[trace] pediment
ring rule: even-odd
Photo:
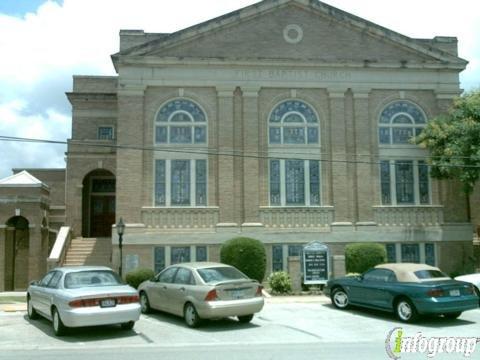
[[[345,63],[349,62],[360,63],[456,63],[464,66],[466,62],[452,54],[430,47],[422,46],[419,42],[319,2],[296,0],[273,1],[267,0],[258,4],[193,27],[141,45],[117,54],[121,56],[154,57],[237,59],[246,60],[285,60]]]

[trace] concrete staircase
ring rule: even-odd
[[[82,238],[81,237],[72,239],[70,246],[67,252],[63,266],[72,266],[87,265],[106,266],[111,267],[111,260],[112,246],[110,238]]]

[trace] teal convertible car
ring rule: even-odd
[[[448,318],[457,318],[464,311],[478,308],[479,300],[472,285],[468,283],[451,279],[438,268],[423,264],[397,263],[399,264],[385,264],[379,265],[358,276],[351,276],[330,280],[324,290],[325,294],[330,297],[334,306],[339,309],[345,309],[352,305],[392,312],[403,322],[412,322],[420,315],[426,314],[443,315]]]

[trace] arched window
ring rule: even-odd
[[[321,204],[320,187],[320,161],[302,159],[302,149],[295,154],[291,152],[291,146],[315,146],[318,150],[319,140],[319,124],[318,117],[312,108],[307,104],[298,100],[288,100],[279,104],[274,108],[269,117],[269,142],[272,154],[276,156],[285,150],[285,159],[269,159],[269,194],[271,206],[317,206]],[[312,152],[308,151],[310,157]]]
[[[319,144],[318,117],[310,106],[303,102],[298,100],[289,100],[281,103],[275,107],[270,116],[269,121],[269,144]]]
[[[426,118],[422,110],[414,104],[408,101],[397,101],[388,105],[381,113],[379,121],[379,143],[382,145],[397,145],[399,144],[408,145],[411,138],[420,134],[426,124]]]
[[[175,99],[162,106],[155,119],[155,144],[206,144],[207,140],[207,125],[205,113],[197,104],[187,99]]]

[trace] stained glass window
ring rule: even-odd
[[[179,263],[190,262],[190,247],[186,246],[188,247],[171,247],[171,265]]]
[[[432,266],[435,266],[435,245],[432,243],[426,243],[425,246],[425,263]]]
[[[395,263],[397,262],[396,257],[396,244],[386,244],[387,260],[390,263]]]
[[[410,144],[410,139],[415,135],[419,135],[426,123],[426,118],[424,114],[418,106],[408,101],[396,101],[387,106],[381,113],[379,123],[379,144]]]
[[[171,160],[171,205],[190,205],[190,160]]]
[[[196,206],[203,206],[207,204],[207,177],[206,160],[196,160],[195,164],[196,168]]]
[[[280,166],[280,160],[271,160],[270,163],[270,201],[271,205],[281,205],[281,189]]]
[[[196,261],[207,261],[207,247],[205,246],[196,246]]]
[[[288,256],[301,256],[303,251],[303,246],[301,245],[288,245]]]
[[[309,161],[310,183],[309,182],[310,187],[310,205],[320,205],[320,172],[319,161],[315,161],[311,160]]]
[[[155,173],[155,206],[165,206],[166,204],[166,164],[165,160],[156,160]]]
[[[304,165],[304,161],[300,160],[286,160],[285,162],[286,182],[285,180],[286,188],[286,205],[305,205],[305,188]]]
[[[316,114],[310,106],[303,102],[298,100],[289,100],[283,102],[275,107],[270,116],[269,121],[270,126],[269,133],[269,144],[319,144],[318,118]]]
[[[165,248],[163,247],[155,247],[154,250],[154,264],[155,274],[157,274],[165,268]]]
[[[272,248],[272,271],[275,272],[279,271],[283,271],[283,246],[281,245],[273,245]]]
[[[203,111],[198,105],[187,99],[177,99],[169,102],[162,107],[158,113],[156,118],[155,141],[158,144],[165,144],[169,143],[174,144],[206,144],[207,140],[206,116]]]
[[[98,126],[97,138],[101,140],[112,140],[114,137],[114,131],[112,126],[100,126],[99,128]]]
[[[411,161],[402,160],[395,162],[396,174],[396,192],[397,204],[414,204],[414,185],[413,162]]]
[[[420,263],[420,249],[419,244],[401,244],[401,261],[404,263]]]
[[[429,204],[430,202],[429,181],[429,177],[428,166],[425,161],[420,161],[418,162],[419,184],[419,189],[420,203],[423,204]]]
[[[381,190],[382,204],[386,205],[387,204],[391,204],[391,192],[390,171],[390,165],[389,161],[381,161],[380,167],[381,173]]]

